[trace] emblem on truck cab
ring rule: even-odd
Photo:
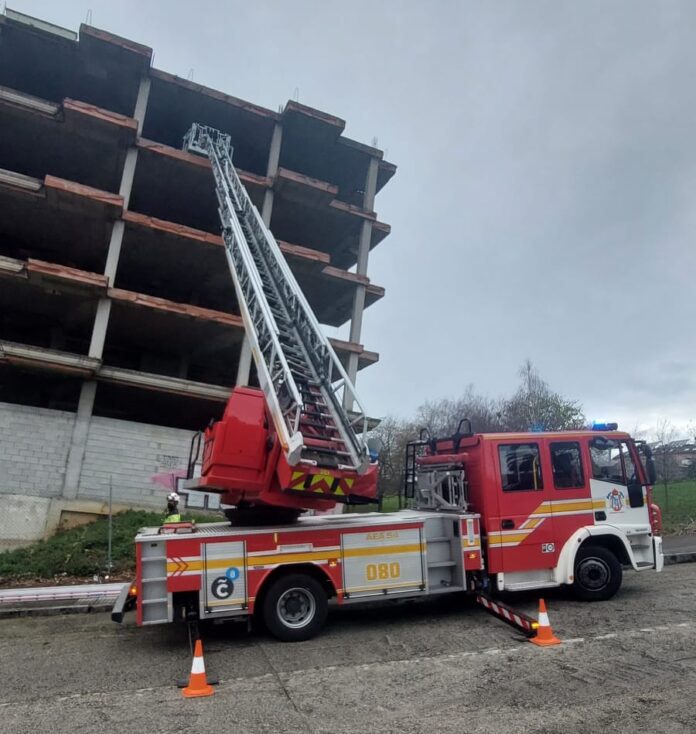
[[[615,488],[605,496],[610,504],[611,508],[613,512],[620,512],[623,510],[625,503],[625,498],[623,492]]]

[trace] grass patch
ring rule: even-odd
[[[679,532],[689,526],[693,527],[696,522],[696,481],[692,480],[672,483],[666,486],[662,484],[655,485],[653,489],[653,500],[662,510],[663,528],[665,533]]]
[[[104,517],[87,524],[65,530],[60,530],[52,537],[26,547],[0,553],[0,578],[17,579],[27,578],[48,579],[64,575],[81,577],[104,573],[107,569],[108,533],[108,518]],[[130,510],[113,516],[112,553],[113,570],[115,574],[131,571],[135,563],[134,537],[141,527],[162,524],[162,513]],[[201,516],[195,518],[197,522],[211,522],[211,517]]]

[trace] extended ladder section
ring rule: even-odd
[[[352,384],[305,298],[276,241],[253,204],[232,163],[232,149],[230,136],[210,127],[194,124],[185,137],[184,150],[209,157],[213,170],[224,244],[245,328],[257,369],[258,377],[289,465],[301,463],[362,472],[369,466],[369,455],[365,441],[367,418]],[[342,407],[349,394],[353,398],[354,410],[350,414]]]

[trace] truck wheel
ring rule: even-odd
[[[616,556],[609,550],[603,547],[590,545],[581,547],[577,553],[575,561],[573,590],[576,596],[580,599],[586,601],[600,601],[607,600],[614,596],[621,586],[622,578],[622,567]]]
[[[263,618],[269,632],[282,641],[300,641],[310,639],[320,631],[326,619],[328,608],[327,594],[317,580],[307,574],[289,574],[274,581],[264,596],[263,607]]]

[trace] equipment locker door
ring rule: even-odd
[[[344,592],[346,598],[353,598],[400,593],[424,591],[424,546],[421,528],[396,528],[366,532],[344,532],[341,537],[341,546]]]
[[[488,524],[488,542],[492,562],[492,570],[510,573],[555,568],[559,548],[556,547],[552,514],[553,486],[544,442],[526,439],[515,440],[495,442],[492,448],[496,454],[491,458],[496,468],[497,498],[497,517],[491,517]]]
[[[200,594],[201,616],[211,616],[231,613],[245,610],[248,605],[246,575],[246,554],[244,541],[232,541],[215,543],[211,542],[202,544],[202,559],[203,563],[202,586]]]

